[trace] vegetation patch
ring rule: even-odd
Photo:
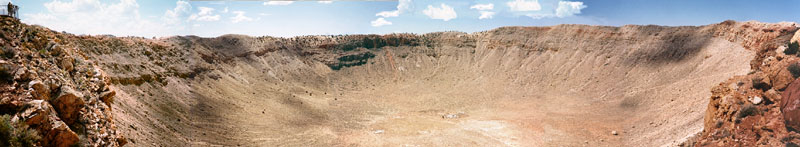
[[[342,51],[351,51],[360,48],[373,49],[377,49],[388,46],[392,46],[396,47],[403,46],[418,46],[419,42],[416,38],[412,38],[400,36],[376,36],[378,35],[372,36],[360,36],[357,38],[347,38],[345,42],[337,45],[335,48]]]
[[[789,70],[793,77],[796,78],[800,77],[800,66],[795,63],[794,63],[790,65],[789,65],[787,69],[788,70]]]
[[[18,123],[12,123],[9,115],[2,115],[0,118],[0,146],[17,147],[24,147],[35,146],[38,141],[39,141],[40,137],[36,131],[28,128],[26,124],[20,122]]]
[[[789,43],[787,48],[784,51],[784,53],[788,55],[795,54],[797,53],[798,49],[799,47],[800,49],[800,43],[799,45],[797,41]]]
[[[367,63],[368,60],[375,57],[375,54],[374,54],[370,52],[366,52],[366,53],[350,55],[344,56],[337,58],[338,62],[334,64],[330,64],[328,65],[331,69],[335,70],[339,70],[343,68],[355,66],[359,66]]]
[[[737,113],[737,118],[740,119],[749,116],[760,114],[759,110],[753,105],[749,103],[748,103],[741,107],[741,108],[738,114]]]

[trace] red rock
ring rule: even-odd
[[[800,129],[800,79],[796,79],[787,87],[782,95],[782,99],[780,103],[781,112],[783,112],[784,120],[785,118],[786,126],[793,128],[796,130]]]
[[[47,142],[45,143],[49,143],[43,146],[67,147],[76,145],[79,141],[78,135],[74,132],[70,130],[70,129],[64,122],[60,121],[54,121],[49,125],[51,125],[51,129],[45,133],[44,138]]]
[[[770,78],[772,80],[773,88],[779,90],[786,88],[786,86],[794,80],[794,79],[789,71],[785,68],[781,68],[780,70],[773,71],[777,73],[770,73],[770,75],[774,75]]]

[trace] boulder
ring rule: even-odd
[[[29,107],[21,113],[19,113],[19,118],[23,121],[28,125],[38,125],[43,123],[47,123],[46,119],[47,119],[50,114],[51,114],[52,110],[51,106],[46,102],[42,100],[33,100],[25,104]]]
[[[74,62],[75,62],[74,58],[73,58],[69,56],[64,56],[64,57],[59,59],[59,61],[58,66],[65,71],[70,72],[72,72],[74,68]]]
[[[49,98],[50,96],[50,90],[49,86],[38,80],[33,80],[35,81],[31,81],[28,86],[34,91],[31,93],[34,99],[39,100],[45,100]]]
[[[770,77],[772,83],[772,87],[773,89],[782,90],[788,86],[794,79],[789,70],[785,69],[779,69],[781,70],[776,70],[769,74],[770,75],[772,75],[772,77]]]
[[[784,116],[785,122],[787,127],[792,128],[795,130],[800,130],[800,79],[796,79],[786,88],[782,95],[780,103],[780,109]]]
[[[79,138],[77,134],[71,130],[64,122],[60,121],[54,121],[50,124],[51,128],[43,134],[43,138],[44,138],[43,142],[46,143],[42,146],[66,147],[74,146],[79,142]]]
[[[73,90],[70,86],[63,86],[62,87],[58,96],[50,101],[53,105],[60,118],[65,122],[70,125],[74,123],[77,118],[79,114],[80,109],[84,106],[85,103],[83,99],[83,95],[78,91]]]

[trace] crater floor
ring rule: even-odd
[[[187,144],[191,145],[254,146],[280,145],[291,146],[655,146],[680,144],[701,132],[711,87],[735,75],[748,74],[754,53],[751,48],[760,44],[756,40],[761,32],[745,34],[751,27],[766,24],[755,22],[724,22],[705,26],[670,27],[629,25],[621,27],[574,25],[561,25],[549,27],[507,27],[476,33],[441,32],[420,35],[406,34],[330,36],[307,36],[291,38],[256,37],[229,35],[213,38],[203,38],[190,36],[155,39],[101,37],[98,41],[76,41],[79,48],[86,48],[88,57],[99,64],[113,82],[118,97],[112,107],[118,130],[127,137],[134,146]],[[97,48],[95,44],[115,44],[117,48]]]

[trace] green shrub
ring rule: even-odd
[[[784,51],[785,54],[793,54],[797,53],[798,49],[799,47],[800,49],[800,43],[799,45],[797,41],[789,43],[787,48]]]
[[[0,146],[19,147],[24,147],[35,146],[38,141],[39,141],[40,137],[36,131],[28,128],[26,124],[20,122],[15,124],[11,122],[9,115],[2,115],[0,118]]]
[[[796,78],[800,77],[800,65],[799,67],[796,63],[792,63],[794,64],[789,65],[787,69],[788,69],[794,78]]]
[[[335,70],[339,70],[342,68],[350,67],[355,66],[359,66],[367,63],[369,59],[374,58],[376,55],[370,52],[365,52],[367,53],[351,55],[344,56],[337,58],[339,62],[335,64],[331,64],[327,65],[332,69]]]

